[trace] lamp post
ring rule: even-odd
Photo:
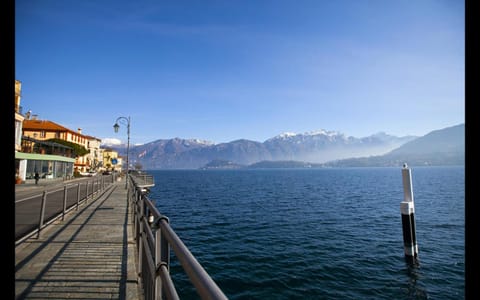
[[[125,122],[127,122],[122,124],[126,125],[125,124],[127,125],[127,152],[126,165],[127,163],[126,172],[126,179],[125,188],[126,190],[128,186],[129,172],[129,151],[130,131],[130,117],[118,117],[114,125],[113,125],[115,133],[117,133],[119,129],[121,121]]]

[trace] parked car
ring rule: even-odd
[[[80,172],[79,171],[80,175],[87,177],[91,177],[96,175],[97,173],[94,171],[89,171],[87,172]]]

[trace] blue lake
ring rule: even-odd
[[[465,168],[460,166],[446,167],[413,167],[412,172],[417,240],[419,249],[419,266],[411,266],[404,259],[400,203],[403,199],[401,168],[280,169],[250,170],[153,170],[147,172],[154,176],[156,185],[150,194],[160,212],[168,217],[172,227],[229,299],[464,299],[465,239]],[[172,253],[171,275],[181,299],[200,299]]]

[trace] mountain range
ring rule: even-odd
[[[464,123],[432,132],[422,137],[411,136],[397,137],[382,132],[363,138],[357,138],[334,131],[320,130],[298,134],[294,133],[284,133],[261,142],[242,139],[219,144],[199,139],[183,139],[179,138],[161,139],[145,144],[130,147],[130,159],[131,165],[139,164],[145,169],[196,169],[204,167],[213,161],[224,161],[229,162],[230,166],[241,165],[250,165],[267,161],[289,161],[308,162],[316,165],[331,166],[381,166],[400,165],[404,162],[411,164],[433,165],[444,164],[464,164],[465,131]],[[118,151],[121,156],[126,154],[124,145],[108,147]]]
[[[465,124],[460,124],[455,126],[433,131],[423,136],[410,141],[391,151],[383,155],[344,159],[327,162],[323,166],[336,167],[351,167],[374,166],[401,166],[405,161],[410,165],[465,165]]]

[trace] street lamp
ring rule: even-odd
[[[129,172],[129,151],[130,131],[130,117],[118,117],[114,125],[113,125],[115,133],[117,133],[119,129],[120,126],[119,123],[123,123],[120,121],[127,122],[122,124],[127,125],[127,156],[126,161],[127,165],[126,170],[126,181],[125,186],[126,190],[128,186]]]

